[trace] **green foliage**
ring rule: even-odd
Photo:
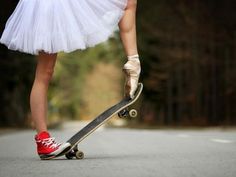
[[[55,70],[54,78],[51,85],[49,89],[49,109],[51,116],[59,115],[65,118],[70,119],[78,119],[83,103],[81,97],[82,89],[87,89],[84,88],[85,78],[92,70],[97,63],[102,62],[106,63],[111,62],[117,62],[116,58],[122,58],[120,52],[120,47],[117,41],[113,39],[108,42],[99,45],[93,48],[90,48],[84,51],[77,51],[67,54],[63,53],[59,54],[59,55]]]

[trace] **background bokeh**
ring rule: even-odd
[[[236,124],[236,63],[235,59],[236,53],[236,21],[235,2],[231,0],[224,1],[216,0],[138,0],[137,24],[139,52],[141,57],[142,67],[141,81],[144,85],[144,92],[135,107],[139,109],[139,118],[127,122],[129,126],[148,126],[152,127],[167,126],[231,126]],[[126,62],[118,31],[109,41],[84,51],[76,51],[70,54],[60,53],[58,59],[53,79],[51,83],[48,98],[48,125],[54,125],[66,120],[89,120],[122,98],[124,78],[122,71],[122,65]],[[1,44],[0,51],[0,127],[31,127],[29,104],[29,97],[34,77],[36,62],[36,57],[9,50]],[[1,34],[7,20],[17,4],[17,0],[0,1],[0,28]]]

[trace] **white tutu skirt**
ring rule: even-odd
[[[105,41],[112,35],[115,29],[117,29],[117,25],[123,15],[127,2],[127,0],[20,0],[15,10],[6,23],[5,29],[0,40],[0,42],[6,45],[10,49],[37,55],[41,51],[48,53],[56,53],[61,51],[70,52],[79,49],[84,49]]]

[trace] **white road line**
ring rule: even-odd
[[[235,141],[223,139],[211,139],[209,140],[214,142],[221,143],[233,143]]]

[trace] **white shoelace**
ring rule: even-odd
[[[55,148],[61,145],[61,143],[57,143],[55,142],[55,138],[53,137],[49,138],[48,138],[41,140],[39,140],[39,143],[41,141],[41,143],[47,147],[51,148]]]

